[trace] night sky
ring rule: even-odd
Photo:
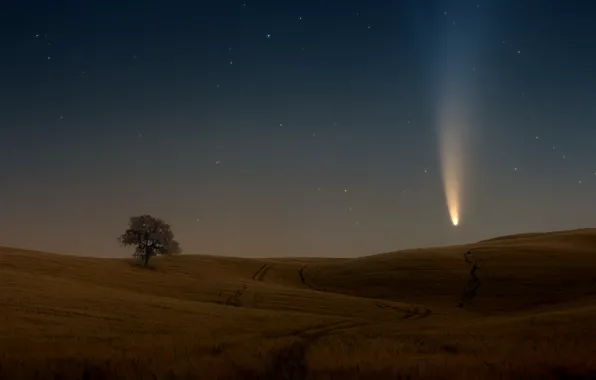
[[[6,1],[0,6],[0,244],[72,254],[120,257],[131,253],[119,247],[116,238],[126,229],[129,216],[148,213],[169,222],[185,253],[250,256],[358,256],[405,248],[469,242],[505,234],[595,226],[596,214],[596,5],[589,1],[506,0],[378,1],[228,1]],[[460,225],[451,225],[443,183],[439,132],[446,113],[465,114],[449,128],[466,131],[466,142],[446,154],[461,154]]]

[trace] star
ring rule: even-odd
[[[49,60],[52,58],[49,56],[46,58]]]
[[[217,165],[221,164],[220,163],[220,161],[218,160],[214,163]]]
[[[268,40],[269,39],[271,38],[271,34],[267,34],[266,36]]]
[[[517,50],[517,54],[521,54],[521,50]]]
[[[229,64],[232,65],[233,63],[233,61],[230,61]]]
[[[346,189],[344,189],[344,193],[347,193],[349,191]]]
[[[518,169],[519,168],[515,167],[514,166],[513,171],[518,171]]]

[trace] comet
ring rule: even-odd
[[[463,191],[464,160],[466,129],[466,123],[464,115],[465,108],[458,101],[456,96],[451,96],[448,100],[443,103],[443,108],[439,115],[438,130],[440,160],[441,162],[441,173],[446,203],[450,218],[454,227],[460,225]]]
[[[443,39],[444,37],[444,59],[442,63],[442,80],[440,86],[436,119],[437,136],[442,182],[447,209],[452,225],[457,227],[461,223],[462,217],[465,182],[464,174],[471,173],[466,164],[471,161],[467,156],[471,130],[470,125],[472,120],[471,111],[475,100],[473,94],[473,77],[460,62],[475,61],[474,50],[471,46],[471,41],[459,35],[454,35],[450,43],[446,13],[445,11]],[[445,10],[449,6],[446,1]]]

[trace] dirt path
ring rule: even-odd
[[[306,279],[304,273],[305,269],[309,266],[307,265],[309,264],[305,265],[299,270],[300,281],[301,279],[302,284],[311,289],[317,291],[324,291],[321,289],[317,288],[317,287],[306,282]]]
[[[247,289],[247,285],[243,285],[241,288],[236,291],[233,295],[229,296],[225,303],[225,305],[238,307],[242,306],[241,298],[244,293]]]
[[[472,265],[470,272],[470,278],[467,283],[465,288],[460,302],[459,307],[462,308],[468,303],[472,302],[476,296],[478,289],[481,285],[481,282],[479,278],[476,273],[479,268],[479,263],[477,257],[472,253],[472,249],[463,255],[465,262]]]
[[[398,307],[382,301],[375,302],[375,306],[379,308],[384,309],[395,311],[405,314],[401,319],[421,319],[425,318],[431,314],[431,310],[427,308],[421,307],[416,307],[412,309],[407,309]],[[323,292],[323,290],[316,287],[316,286],[309,284],[306,280],[304,272],[308,265],[304,265],[299,271],[299,273],[302,284],[311,289],[316,291]]]
[[[260,282],[262,282],[264,278],[265,277],[272,266],[268,264],[264,264],[253,274],[252,279],[252,280]]]
[[[280,337],[296,337],[296,341],[275,351],[273,354],[268,357],[266,368],[266,379],[295,380],[302,380],[308,378],[308,366],[306,360],[306,354],[310,346],[319,340],[334,333],[344,330],[362,326],[366,324],[347,320],[318,325],[279,336]]]
[[[404,313],[404,316],[400,319],[408,319],[413,320],[422,319],[427,317],[431,314],[431,310],[427,308],[421,307],[416,307],[409,309],[398,307],[382,301],[379,301],[374,303],[378,308],[391,310],[399,312]]]

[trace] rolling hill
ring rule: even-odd
[[[191,255],[155,258],[153,269],[140,268],[130,260],[86,258],[0,247],[0,379],[187,379],[194,378],[249,379],[406,378],[419,379],[462,378],[596,378],[596,231],[588,229],[501,237],[467,245],[399,251],[352,259],[293,258],[283,259],[252,259]]]

